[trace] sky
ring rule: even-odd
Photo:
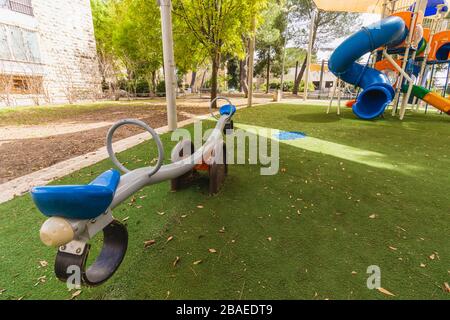
[[[329,48],[333,48],[333,50],[319,50],[318,55],[318,61],[324,60],[328,60],[335,48],[336,48],[347,38],[346,37],[335,39],[329,43]],[[378,14],[362,14],[361,17],[361,21],[363,21],[363,26],[367,26],[371,24],[380,20],[380,15]]]

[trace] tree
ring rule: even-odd
[[[331,42],[331,40],[339,38],[348,34],[359,25],[359,14],[340,12],[329,12],[318,9],[312,32],[313,56],[317,51],[318,47]],[[296,10],[292,13],[294,25],[292,33],[297,35],[295,41],[296,45],[300,47],[305,46],[309,40],[309,31],[314,10],[317,10],[313,0],[288,0],[289,5],[296,6]],[[294,93],[297,94],[301,80],[306,69],[306,56],[299,73],[296,78],[294,89]]]
[[[281,57],[285,41],[284,37],[287,24],[284,18],[283,9],[285,2],[284,0],[273,0],[268,3],[267,8],[262,12],[263,22],[257,32],[257,37],[256,47],[258,58],[258,62],[255,67],[255,74],[261,74],[265,73],[267,83],[266,88],[266,93],[268,93],[269,89],[270,76],[272,63],[276,59]]]
[[[144,0],[125,0],[119,1],[115,0],[116,12],[113,23],[113,46],[116,53],[126,67],[129,83],[133,83],[133,90],[136,90],[136,84],[139,79],[144,79],[149,85],[150,90],[155,94],[156,88],[156,72],[162,67],[162,47],[161,38],[160,15],[159,8],[155,2],[151,2]]]
[[[238,59],[234,57],[235,58],[228,59],[227,65],[228,77],[228,88],[231,88],[235,89],[239,88],[239,61]]]
[[[218,73],[222,56],[228,54],[242,58],[244,55],[244,49],[242,39],[242,34],[248,34],[251,30],[251,22],[253,15],[257,15],[257,9],[266,2],[263,0],[174,0],[173,4],[174,8],[174,15],[184,22],[186,30],[189,30],[203,46],[208,53],[212,62],[211,91],[211,101],[217,97],[218,87]]]
[[[116,62],[116,56],[114,50],[112,38],[113,38],[114,26],[114,11],[115,7],[113,1],[97,0],[91,0],[91,4],[97,51],[98,60],[103,84],[107,85],[110,93],[114,94],[117,86],[117,74],[118,66]]]

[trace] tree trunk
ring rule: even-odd
[[[246,98],[248,97],[248,91],[247,72],[248,72],[247,67],[247,59],[245,59],[240,61],[240,91],[244,93]]]
[[[269,45],[269,48],[267,58],[267,70],[266,75],[267,79],[266,88],[266,94],[270,93],[269,92],[270,80],[270,71],[271,63],[270,52],[271,48]]]
[[[156,71],[152,71],[151,78],[152,76],[151,81],[151,92],[152,96],[156,96],[157,92],[156,93],[157,89],[156,75]]]
[[[196,92],[195,87],[196,80],[197,76],[197,72],[196,71],[192,71],[191,82],[190,84],[191,92],[194,93]]]
[[[308,53],[305,57],[305,58],[299,73],[296,77],[294,85],[293,92],[294,95],[298,95],[300,84],[303,77],[304,73],[306,69],[307,59],[308,57]]]
[[[220,52],[216,51],[213,55],[212,60],[213,61],[212,66],[211,87],[211,101],[215,100],[217,98],[218,90],[218,77],[220,62]],[[214,103],[212,107],[217,109],[217,103]]]

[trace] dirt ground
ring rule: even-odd
[[[144,105],[139,107],[113,106],[106,108],[98,108],[88,112],[76,113],[71,117],[69,112],[60,120],[59,125],[66,123],[70,126],[75,124],[81,125],[78,132],[74,132],[48,135],[43,132],[32,132],[34,128],[41,131],[43,126],[28,126],[26,131],[34,133],[24,137],[19,134],[0,137],[0,184],[50,166],[62,161],[97,150],[105,145],[106,135],[111,123],[126,118],[136,118],[144,121],[154,128],[158,128],[167,125],[166,108],[162,106],[148,106]],[[184,107],[178,109],[178,121],[187,120],[186,113],[199,115],[208,113],[208,109],[203,107]],[[140,128],[129,126],[116,131],[115,139],[120,140],[142,132]],[[84,123],[88,129],[82,128]],[[2,127],[4,131],[9,127]]]

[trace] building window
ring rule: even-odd
[[[43,90],[43,80],[42,76],[32,76],[10,75],[0,75],[0,94],[42,94]]]
[[[32,16],[34,15],[31,0],[0,0],[0,7],[4,8],[8,8],[9,10]]]
[[[39,45],[39,41],[37,32],[24,29],[19,27],[0,24],[0,59],[17,61],[22,62],[32,62],[37,63],[41,62],[41,59]]]

